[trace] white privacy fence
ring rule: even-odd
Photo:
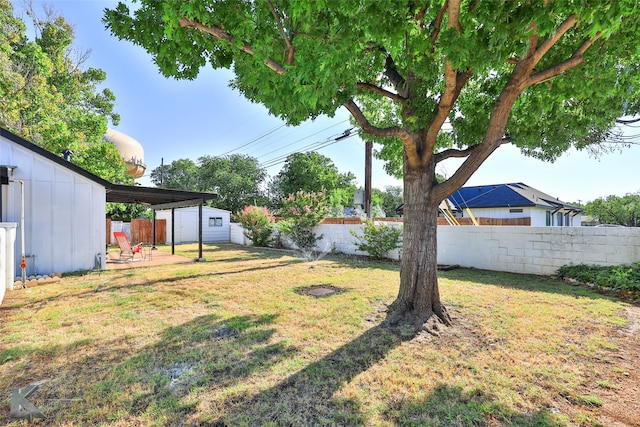
[[[455,264],[465,267],[529,274],[549,275],[555,273],[560,266],[571,264],[606,265],[619,265],[640,262],[640,228],[608,227],[540,227],[506,226],[438,226],[438,263],[450,265]],[[324,235],[316,249],[323,252],[335,252],[367,255],[356,249],[357,239],[350,233],[349,229],[361,230],[362,225],[346,224],[322,224],[315,228],[315,233]],[[233,222],[231,226],[231,242],[246,245],[251,243],[244,237],[241,227]],[[401,255],[400,250],[389,252],[390,259],[399,259]],[[401,224],[388,223],[392,226],[401,226]]]

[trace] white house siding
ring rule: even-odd
[[[16,166],[10,179],[24,181],[25,201],[25,252],[28,264],[27,271],[31,273],[47,274],[54,272],[67,272],[105,267],[105,210],[106,194],[104,186],[74,172],[26,148],[0,137],[0,164]],[[11,182],[3,187],[3,221],[20,222],[21,198],[21,185],[17,182]],[[16,274],[20,273],[21,232],[18,228],[15,246],[16,252]]]
[[[475,217],[496,218],[522,218],[531,217],[531,227],[542,227],[547,226],[546,219],[546,212],[551,212],[549,210],[537,207],[513,207],[516,209],[522,209],[522,212],[510,212],[510,208],[476,208],[470,209]],[[579,214],[570,220],[571,222],[571,226],[581,226],[581,215]],[[555,215],[552,219],[552,226],[556,226],[556,218]],[[468,216],[466,210],[463,214],[464,218]]]
[[[209,243],[226,242],[230,242],[231,238],[230,233],[230,212],[225,210],[203,206],[202,211],[202,234],[203,242]],[[175,209],[174,215],[176,223],[175,230],[175,243],[178,244],[198,241],[198,206]],[[156,211],[156,219],[166,219],[166,235],[167,243],[171,243],[171,210]],[[210,219],[220,218],[222,219],[222,225],[215,225],[215,220],[212,220],[210,227]]]

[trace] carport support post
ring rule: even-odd
[[[203,205],[201,202],[198,206],[198,232],[199,252],[199,256],[198,261],[206,261],[206,260],[203,256],[203,246],[202,244],[203,238],[202,234],[203,230]]]
[[[175,208],[171,207],[171,234],[172,248],[171,252],[173,256],[175,253]]]
[[[152,211],[152,248],[150,249],[155,250],[156,248],[156,211],[154,208]]]

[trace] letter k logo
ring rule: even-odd
[[[10,418],[26,418],[30,420],[37,418],[46,418],[39,410],[39,409],[29,402],[26,398],[34,392],[38,387],[38,385],[29,385],[29,386],[22,388],[12,390],[11,395],[11,401]]]

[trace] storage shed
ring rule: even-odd
[[[106,265],[106,202],[144,204],[154,209],[162,209],[189,206],[200,206],[208,200],[215,199],[217,194],[116,184],[111,183],[28,141],[0,127],[0,229],[0,288],[12,289],[14,276],[21,276],[22,253],[25,255],[26,274],[44,274],[96,269],[104,269]],[[0,303],[4,293],[0,291]],[[200,244],[200,258],[202,258],[202,249]]]
[[[174,235],[172,239],[172,223],[171,210],[160,210],[156,211],[156,219],[166,219],[166,231],[167,243],[171,243],[178,244],[198,241],[198,216],[199,218],[198,206],[179,208],[174,210],[174,215],[175,227],[173,231]],[[202,242],[213,243],[230,242],[230,211],[204,206],[202,208]]]
[[[0,207],[0,222],[16,223],[14,268],[10,268],[18,276],[22,275],[20,266],[24,252],[27,274],[44,274],[92,269],[105,267],[105,231],[106,187],[109,183],[92,174],[4,129],[0,128]],[[12,282],[5,285],[11,290]]]

